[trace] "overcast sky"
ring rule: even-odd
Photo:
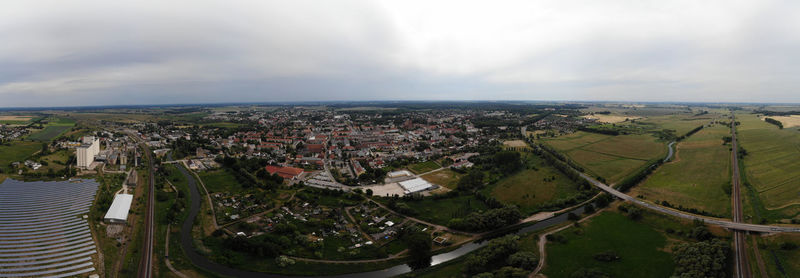
[[[609,0],[567,1],[319,1],[107,1],[24,1],[0,1],[0,107],[233,102],[350,100],[572,100],[759,102],[800,102],[800,1],[619,1]]]

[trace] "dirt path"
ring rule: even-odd
[[[543,275],[539,274],[544,267],[546,263],[546,246],[547,240],[546,236],[552,234],[559,232],[573,226],[574,225],[566,225],[559,228],[552,230],[540,235],[538,243],[539,251],[539,262],[537,266],[534,271],[529,274],[528,278],[541,277],[546,277]],[[579,220],[578,219],[578,223],[582,223],[587,220],[597,215],[601,212],[607,209],[602,209],[594,212],[594,213]]]

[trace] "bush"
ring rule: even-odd
[[[621,259],[614,251],[608,250],[610,251],[606,251],[599,253],[598,253],[593,256],[595,260],[603,262],[609,262],[616,261]]]
[[[511,266],[520,268],[528,270],[532,270],[536,268],[539,260],[535,253],[526,251],[521,251],[510,255],[506,261],[507,264]]]

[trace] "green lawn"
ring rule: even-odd
[[[535,212],[540,205],[557,199],[566,198],[578,193],[578,188],[576,184],[562,173],[548,164],[541,158],[532,154],[523,154],[524,158],[527,162],[527,168],[508,177],[488,187],[485,191],[489,193],[494,197],[504,203],[518,205],[524,214],[529,214]]]
[[[572,227],[557,233],[567,239],[566,243],[548,242],[547,249],[547,263],[543,272],[550,278],[569,277],[572,273],[581,268],[597,268],[613,277],[670,277],[673,271],[674,265],[670,254],[662,250],[668,245],[665,236],[645,224],[631,220],[620,214],[612,212],[603,212],[586,223],[579,228]],[[594,259],[594,255],[605,251],[613,251],[622,259],[612,262],[602,262]]]
[[[234,193],[242,191],[244,189],[240,183],[236,179],[232,174],[223,169],[217,169],[219,170],[214,170],[202,172],[199,172],[198,175],[204,183],[209,193],[219,192],[223,192]]]
[[[481,201],[470,195],[466,195],[449,198],[441,199],[425,198],[421,200],[409,201],[400,201],[405,203],[415,212],[414,217],[437,224],[443,225],[447,225],[450,219],[465,216],[470,212],[479,211],[484,211],[488,209],[486,205]]]
[[[434,161],[425,161],[427,162],[422,162],[414,164],[409,165],[407,168],[414,173],[417,174],[428,172],[437,169],[441,167],[441,166]]]
[[[730,155],[729,146],[723,145],[722,137],[731,135],[729,127],[724,125],[716,125],[703,129],[685,140],[677,144],[677,154],[670,162],[666,163],[649,176],[647,180],[633,189],[632,196],[642,195],[651,200],[666,200],[672,205],[703,210],[722,216],[730,216],[731,206],[729,191],[731,175]]]

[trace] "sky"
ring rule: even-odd
[[[721,102],[800,102],[800,1],[650,1],[646,0],[530,1],[346,1],[293,0],[289,1],[62,1],[0,1],[0,107],[179,104],[235,102],[387,100],[523,100]]]

